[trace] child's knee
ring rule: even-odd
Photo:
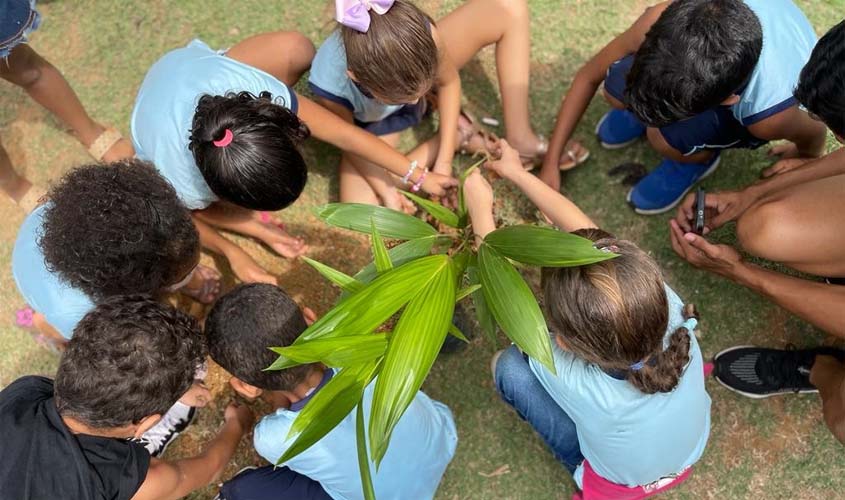
[[[613,96],[603,87],[602,90],[602,95],[604,98],[610,105],[612,107],[619,110],[624,110],[625,106],[622,102]]]
[[[514,346],[512,346],[502,352],[494,361],[492,368],[495,384],[499,393],[506,397],[521,387],[526,387],[525,381],[530,377],[532,380],[534,376],[529,364],[522,352]]]
[[[292,50],[291,54],[295,54],[296,60],[302,65],[309,67],[316,54],[316,47],[310,39],[301,33],[296,31],[284,32],[286,39],[284,44]]]
[[[49,66],[48,62],[40,57],[37,53],[26,45],[22,45],[15,48],[10,56],[7,64],[0,64],[0,75],[4,79],[12,83],[22,87],[27,87],[36,83],[41,77],[44,69]]]
[[[495,0],[502,10],[503,9],[511,19],[517,18],[528,17],[528,6],[526,0]]]

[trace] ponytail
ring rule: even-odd
[[[627,380],[644,394],[666,393],[671,392],[678,384],[684,369],[688,362],[691,342],[690,333],[686,327],[680,327],[671,336],[669,345],[666,349],[655,355],[638,370],[629,370]]]

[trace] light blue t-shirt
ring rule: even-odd
[[[163,176],[173,185],[182,201],[191,210],[203,209],[218,200],[205,181],[188,147],[193,118],[198,100],[203,94],[224,95],[229,92],[249,91],[256,96],[265,91],[270,92],[277,103],[297,113],[297,95],[285,84],[266,72],[226,56],[220,51],[213,50],[200,40],[194,40],[185,47],[173,50],[166,54],[151,67],[140,88],[131,118],[131,131],[132,141],[138,158],[152,162]]]
[[[47,322],[58,330],[65,338],[71,338],[77,323],[95,307],[93,301],[83,292],[63,281],[59,275],[48,270],[42,251],[38,243],[42,235],[43,217],[47,205],[41,205],[26,217],[19,230],[12,255],[12,272],[19,291],[29,306],[46,317]]]
[[[388,449],[377,472],[375,465],[370,463],[375,495],[380,500],[424,500],[433,498],[443,475],[454,454],[457,443],[457,434],[451,412],[445,405],[431,399],[420,390],[394,429]],[[319,482],[327,493],[335,500],[363,499],[363,494],[356,452],[356,415],[354,410],[322,439],[284,465],[297,472]],[[263,418],[256,426],[254,432],[254,445],[258,453],[273,464],[280,458],[292,442],[285,439],[298,413],[285,409],[281,409]],[[363,400],[365,423],[369,418],[375,381],[365,389]]]
[[[731,107],[736,119],[746,127],[780,112],[796,104],[793,92],[798,83],[801,70],[808,61],[817,39],[814,29],[802,11],[790,0],[745,0],[746,4],[752,9],[759,19],[763,32],[763,48],[758,62],[745,89],[741,95],[740,101]]]
[[[354,119],[363,123],[372,123],[380,121],[403,108],[405,105],[389,105],[363,93],[347,75],[347,61],[344,45],[339,31],[335,30],[324,42],[318,50],[312,64],[309,79],[309,85],[314,94],[328,100],[342,105],[353,112]]]
[[[575,423],[581,452],[600,476],[614,483],[631,487],[649,484],[663,477],[678,473],[697,462],[703,453],[709,436],[711,399],[705,391],[702,355],[695,336],[691,334],[690,359],[676,388],[671,392],[648,395],[641,392],[628,382],[611,377],[597,366],[586,362],[554,345],[554,358],[557,375],[552,374],[534,359],[529,359],[532,371],[550,395]],[[683,302],[667,285],[666,289],[669,306],[669,322],[664,344],[668,345],[669,338],[684,322],[682,316]],[[575,474],[576,483],[580,486],[583,470],[580,466]]]

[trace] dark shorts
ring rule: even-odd
[[[684,155],[690,155],[702,150],[717,150],[739,148],[754,149],[768,143],[756,137],[735,118],[730,106],[718,106],[695,116],[660,128],[661,133],[668,144]],[[624,104],[627,75],[634,61],[634,55],[629,55],[613,64],[609,69],[604,83],[606,92]]]
[[[286,467],[275,467],[273,465],[243,471],[222,485],[218,496],[218,500],[272,500],[285,499],[308,500],[331,500],[330,496],[325,492],[319,483]]]
[[[363,122],[355,120],[355,125],[377,136],[381,136],[403,131],[413,127],[421,123],[428,113],[428,107],[425,99],[420,99],[416,104],[408,104],[384,118],[376,122]],[[341,105],[353,112],[354,108],[349,100],[331,93],[309,82],[309,86],[312,92],[317,96],[330,101]]]
[[[28,35],[37,29],[40,24],[41,18],[35,7],[35,0],[0,0],[0,59],[6,59],[15,47],[28,41]]]

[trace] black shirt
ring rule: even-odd
[[[53,400],[53,381],[45,377],[27,376],[17,380],[0,392],[0,500],[68,499],[93,500],[130,500],[145,480],[150,461],[150,455],[143,446],[126,440],[72,433],[61,419]]]

